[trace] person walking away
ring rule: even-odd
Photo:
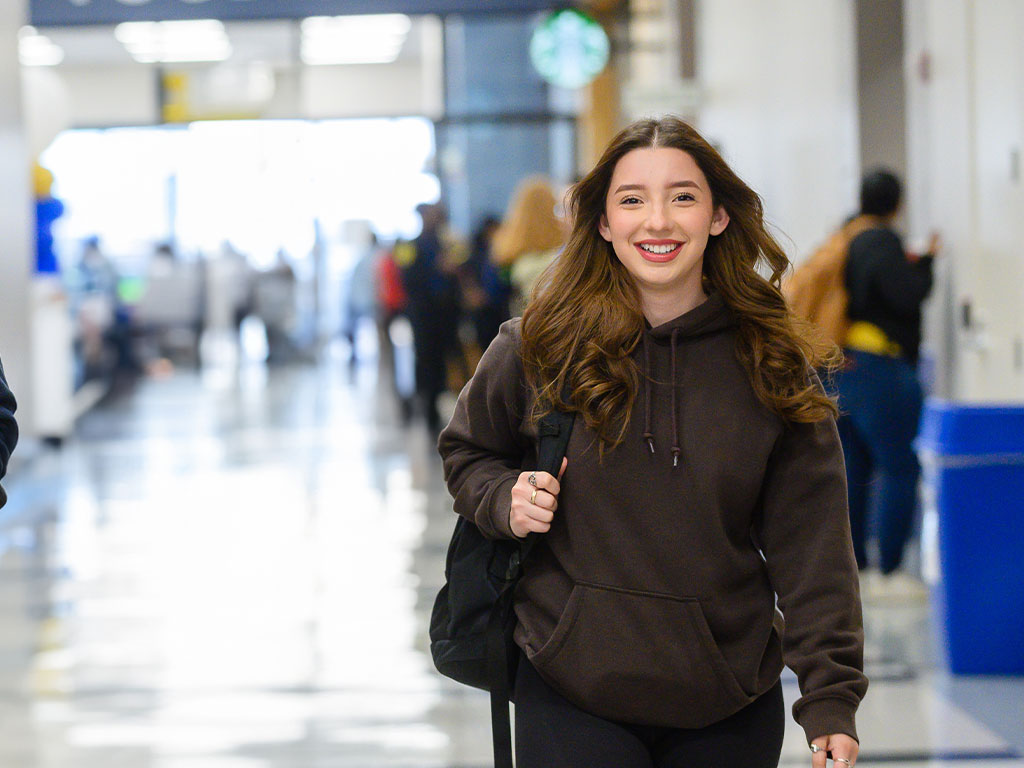
[[[842,768],[853,768],[859,751],[854,715],[868,686],[863,671],[863,629],[835,407],[814,373],[832,349],[802,335],[779,287],[789,261],[764,224],[761,201],[702,136],[676,117],[634,122],[615,137],[597,164],[571,191],[569,242],[520,318],[508,321],[485,353],[438,444],[455,509],[491,538],[533,539],[515,594],[515,642],[521,651],[514,686],[517,765],[521,768],[766,768],[779,764],[785,718],[780,675],[784,662],[796,672],[801,692],[792,712],[807,737],[812,768],[825,768],[828,753]],[[574,412],[575,422],[558,477],[536,470],[537,421],[554,408]]]
[[[413,331],[416,393],[428,430],[434,435],[441,428],[438,399],[446,387],[446,357],[453,338],[457,336],[458,310],[458,288],[451,263],[445,251],[443,229],[447,216],[442,204],[421,204],[417,209],[422,221],[422,232],[413,242],[396,245],[394,256],[402,269],[402,280],[408,297],[407,312]]]
[[[493,240],[501,221],[495,216],[488,215],[482,220],[473,237],[469,257],[459,268],[459,277],[464,303],[467,308],[473,325],[474,335],[479,350],[484,350],[497,335],[501,324],[511,317],[509,303],[512,290],[511,286],[496,265],[493,256]]]
[[[512,291],[510,309],[513,316],[522,315],[537,280],[554,259],[565,242],[565,225],[556,214],[557,201],[549,181],[544,176],[532,176],[523,181],[517,188],[501,225],[494,237],[493,246],[494,259],[499,266],[508,270]]]
[[[849,299],[845,282],[845,270],[850,243],[857,235],[866,230],[883,226],[884,222],[877,216],[865,214],[857,214],[850,217],[807,259],[801,263],[783,283],[782,290],[793,313],[811,323],[806,331],[817,334],[838,348],[843,346],[849,325],[848,310]]]
[[[842,415],[838,424],[846,461],[852,536],[858,565],[862,570],[868,567],[868,521],[873,518],[877,529],[880,571],[890,584],[921,591],[921,586],[904,577],[894,577],[902,563],[915,518],[920,465],[912,446],[918,428],[923,398],[917,372],[921,334],[921,308],[933,284],[933,261],[940,247],[939,235],[932,233],[927,253],[918,257],[907,253],[893,225],[901,204],[901,183],[894,173],[879,169],[864,176],[860,194],[862,215],[876,217],[877,224],[852,238],[843,278],[849,298],[848,313],[849,324],[844,343],[846,361],[836,378]]]

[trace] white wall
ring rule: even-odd
[[[440,118],[442,98],[439,81],[434,83],[437,93],[427,93],[422,67],[418,61],[379,65],[354,65],[307,67],[302,72],[302,101],[299,113],[302,117],[317,118],[420,115]]]
[[[441,116],[443,97],[439,76],[425,71],[417,60],[384,65],[356,65],[281,69],[275,72],[275,94],[264,106],[254,105],[245,110],[268,117],[299,118],[329,118],[423,114],[430,117]],[[62,67],[53,70],[63,80],[70,97],[70,125],[83,127],[143,125],[161,123],[157,76],[155,68],[139,65],[80,68]],[[194,106],[197,112],[207,114],[239,112],[236,104],[220,105],[198,97]],[[203,71],[192,71],[196,89],[200,89],[204,82]]]
[[[909,172],[913,182],[908,191],[909,225],[915,232],[937,226],[945,241],[936,294],[929,313],[926,336],[938,355],[944,395],[970,401],[1024,401],[1024,248],[1024,196],[1021,152],[1024,141],[1024,55],[1019,44],[1024,37],[1024,5],[1017,0],[906,0],[905,17],[907,63]],[[971,325],[963,323],[962,307],[971,305]]]
[[[906,128],[902,0],[872,0],[868,3],[854,3],[857,22],[857,50],[860,156],[860,167],[865,171],[880,166],[892,169],[902,178],[906,179]]]
[[[0,93],[0,191],[0,352],[8,379],[19,403],[18,421],[25,433],[31,434],[32,398],[30,332],[30,273],[34,259],[30,247],[34,215],[30,194],[31,186],[27,146],[23,135],[20,90],[20,72],[16,43],[17,31],[24,23],[27,13],[27,3],[20,0],[0,2]]]
[[[308,67],[292,60],[290,29],[275,28],[266,40],[257,36],[266,33],[264,22],[233,24],[232,31],[241,50],[225,63],[166,65],[165,70],[186,75],[188,82],[188,109],[196,117],[330,118],[419,115],[437,118],[443,114],[442,22],[436,17],[417,18],[404,54],[391,64]],[[132,62],[126,55],[96,54],[104,46],[120,46],[108,30],[60,30],[53,36],[72,50],[69,60],[47,71],[62,80],[70,125],[91,127],[153,124],[162,122],[158,67]],[[289,56],[280,56],[282,46],[289,51]]]
[[[72,126],[137,125],[151,125],[160,121],[160,105],[158,99],[158,84],[156,71],[151,67],[138,64],[127,64],[116,66],[90,67],[60,67],[53,70],[63,80],[70,98],[69,108]]]
[[[780,240],[792,259],[801,261],[856,207],[859,172],[854,10],[851,0],[702,0],[697,7],[697,49],[696,74],[702,88],[698,127],[720,149],[728,162],[764,199],[767,218],[785,234]]]

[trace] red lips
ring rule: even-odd
[[[656,263],[663,263],[673,260],[680,252],[682,245],[679,241],[671,240],[661,240],[647,239],[634,244],[634,247],[644,260]],[[673,249],[665,253],[653,253],[642,248],[641,245],[656,246],[675,245]]]

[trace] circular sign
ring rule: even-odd
[[[599,23],[583,12],[573,9],[566,9],[550,13],[532,36],[529,52],[532,63],[543,78],[553,85],[564,88],[579,88],[591,82],[604,68],[608,62],[610,45],[606,33]]]

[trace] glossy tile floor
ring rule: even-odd
[[[318,367],[275,369],[249,364],[145,382],[132,394],[89,412],[66,447],[21,460],[6,484],[13,500],[0,514],[0,768],[465,768],[488,765],[490,755],[487,699],[436,676],[427,654],[426,625],[453,520],[434,447],[421,427],[399,428],[393,403],[379,392],[372,363],[351,376],[337,355]],[[867,602],[869,694],[861,710],[862,763],[884,766],[1024,767],[1024,678],[953,678],[941,669],[927,600],[900,598]],[[782,764],[811,765],[801,734],[790,722]],[[723,766],[743,765],[742,756],[723,757]],[[795,680],[786,677],[787,699],[796,696]]]

